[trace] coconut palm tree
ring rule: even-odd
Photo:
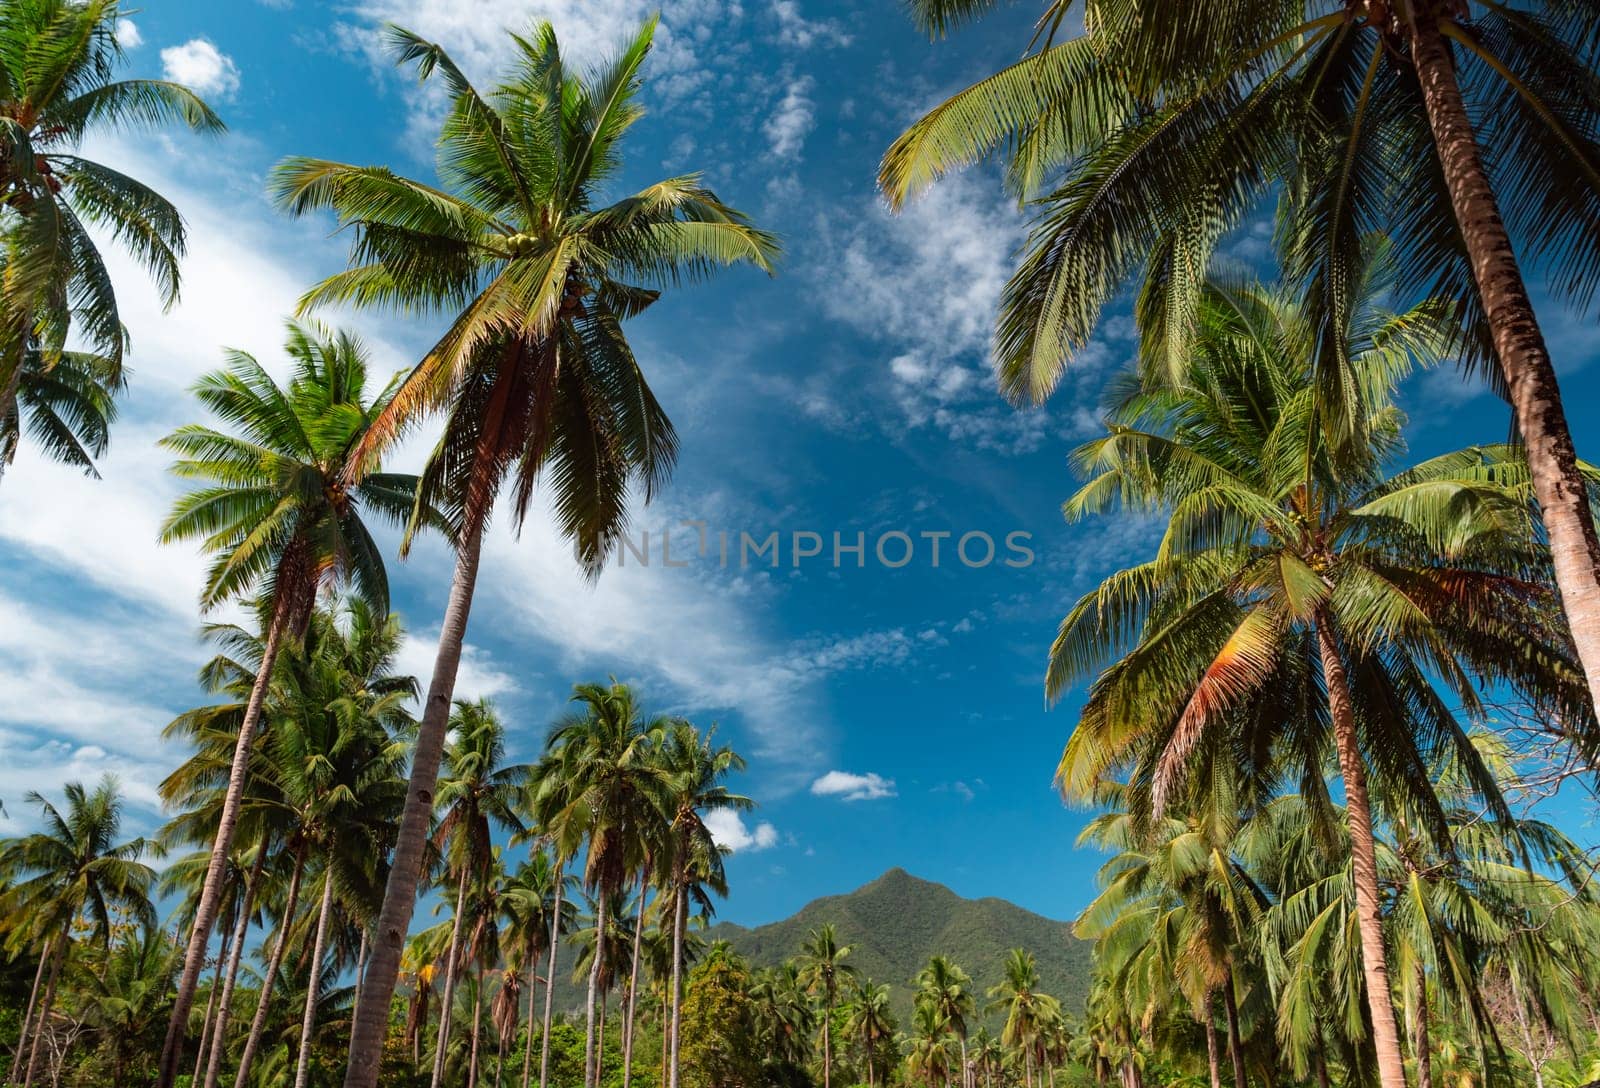
[[[913,1008],[913,1030],[906,1042],[906,1073],[908,1081],[930,1088],[949,1088],[950,1070],[956,1059],[956,1035],[949,1028],[936,1007],[930,1003],[919,1002]]]
[[[1096,677],[1058,771],[1065,794],[1087,800],[1113,767],[1130,770],[1130,806],[1160,815],[1209,741],[1234,744],[1246,780],[1269,781],[1273,765],[1292,765],[1304,791],[1319,794],[1324,758],[1336,756],[1347,805],[1367,1000],[1384,1088],[1401,1088],[1403,1074],[1384,946],[1369,783],[1425,813],[1427,831],[1447,850],[1446,823],[1427,771],[1428,761],[1450,754],[1487,805],[1504,815],[1499,788],[1471,745],[1464,723],[1485,714],[1481,691],[1501,686],[1537,710],[1592,724],[1593,709],[1548,584],[1548,560],[1526,513],[1528,471],[1516,450],[1476,450],[1435,459],[1405,474],[1386,475],[1399,450],[1399,418],[1388,395],[1415,346],[1400,331],[1410,318],[1372,307],[1370,291],[1362,290],[1343,328],[1313,332],[1298,304],[1260,287],[1214,280],[1205,287],[1186,387],[1150,389],[1131,379],[1108,414],[1109,435],[1077,450],[1075,463],[1090,479],[1065,507],[1070,518],[1087,517],[1116,505],[1169,512],[1170,523],[1156,560],[1115,575],[1075,604],[1052,647],[1046,688],[1052,699],[1083,678]],[[1325,400],[1315,395],[1316,358],[1335,338],[1342,343],[1365,416],[1360,444],[1326,442]]]
[[[451,941],[447,957],[441,1016],[432,1083],[437,1088],[444,1074],[444,1061],[450,1030],[459,968],[466,960],[460,941],[468,915],[469,882],[478,877],[481,893],[482,875],[490,871],[493,860],[493,830],[515,833],[525,830],[516,809],[530,769],[523,765],[505,765],[505,730],[494,707],[485,698],[477,701],[457,700],[450,722],[453,740],[444,751],[445,774],[435,802],[441,816],[432,838],[447,873],[455,877],[456,895]]]
[[[1002,1044],[1019,1052],[1023,1055],[1024,1083],[1031,1088],[1033,1081],[1034,1058],[1038,1040],[1044,1024],[1060,1014],[1059,1000],[1041,991],[1039,975],[1033,954],[1017,947],[1009,951],[1002,967],[1002,980],[986,991],[990,1000],[986,1011],[1005,1013],[1005,1019],[1001,1037]]]
[[[52,454],[74,463],[82,448],[70,433],[48,425],[52,406],[71,407],[104,394],[104,405],[80,420],[93,448],[97,422],[109,421],[109,396],[120,387],[125,336],[111,279],[89,229],[107,233],[152,276],[165,306],[176,302],[185,234],[182,218],[165,198],[129,176],[77,153],[86,136],[118,130],[154,128],[174,122],[201,132],[220,132],[223,123],[192,90],[172,81],[115,78],[122,53],[116,37],[122,9],[118,0],[3,0],[0,4],[0,332],[0,470],[14,456],[17,402],[26,399],[32,426]],[[64,358],[69,330],[90,354]],[[68,368],[57,387],[42,378],[64,361]],[[82,379],[93,372],[92,390]]]
[[[527,1027],[522,1073],[522,1088],[528,1088],[531,1077],[535,1018],[534,1005],[539,962],[547,957],[553,961],[555,950],[563,935],[570,930],[575,910],[564,894],[569,881],[550,852],[543,848],[534,850],[530,856],[503,885],[499,901],[505,920],[502,930],[509,945],[521,959],[526,971]],[[554,990],[553,963],[547,963],[546,996]]]
[[[572,700],[583,708],[560,721],[551,732],[536,807],[549,812],[549,825],[568,841],[579,837],[587,849],[582,886],[594,895],[596,944],[591,957],[586,1004],[586,1088],[595,1088],[597,1071],[596,1010],[602,972],[607,964],[608,907],[641,865],[647,843],[639,831],[670,806],[672,781],[661,757],[661,745],[674,719],[645,717],[630,687],[613,681],[608,685],[592,683],[576,685]]]
[[[842,1029],[852,1038],[858,1040],[861,1046],[869,1088],[876,1084],[876,1060],[879,1048],[885,1040],[893,1037],[894,1025],[889,988],[885,985],[878,985],[858,976],[854,981],[855,993],[848,1007],[848,1017]],[[971,995],[966,993],[965,1014],[973,1012]]]
[[[117,779],[108,775],[91,791],[76,781],[62,787],[67,804],[64,812],[36,792],[29,791],[24,800],[38,807],[43,830],[0,842],[0,880],[8,884],[0,896],[0,915],[23,920],[7,936],[13,952],[22,947],[38,948],[39,963],[20,1030],[9,1080],[30,1087],[35,1079],[42,1050],[38,1040],[54,1007],[58,983],[71,951],[74,928],[82,923],[102,945],[109,941],[114,913],[122,913],[151,929],[157,920],[149,897],[156,872],[141,860],[154,846],[142,837],[119,843],[123,803]]]
[[[654,39],[653,20],[610,62],[585,78],[565,67],[551,26],[537,25],[500,84],[485,96],[469,82],[441,47],[394,27],[387,34],[398,61],[444,83],[452,108],[438,141],[440,189],[400,177],[389,171],[300,158],[281,163],[272,181],[279,203],[294,215],[328,209],[355,232],[352,267],[312,289],[305,306],[345,303],[449,313],[451,326],[408,377],[368,449],[375,453],[427,413],[447,410],[444,434],[424,474],[423,496],[449,509],[458,558],[414,762],[412,792],[352,1042],[348,1088],[370,1088],[423,859],[430,796],[442,748],[485,528],[502,483],[513,480],[513,516],[522,521],[542,478],[561,533],[574,541],[579,561],[591,575],[598,572],[624,530],[630,492],[649,498],[666,480],[677,452],[675,436],[622,332],[622,323],[656,301],[658,290],[741,262],[771,271],[777,243],[691,176],[668,179],[607,205],[603,193],[621,169],[624,136],[639,116],[640,67]]]
[[[916,977],[917,1001],[928,1005],[944,1025],[959,1041],[962,1088],[971,1088],[967,1083],[968,1070],[967,1047],[968,1018],[976,1014],[971,977],[962,969],[946,956],[934,955],[928,964]]]
[[[1082,37],[1056,40],[1072,0],[1051,0],[1042,18],[1039,50],[936,107],[897,140],[885,155],[880,182],[896,204],[946,171],[1005,147],[1012,185],[1023,196],[1045,193],[1042,213],[1001,302],[996,348],[1003,390],[1017,401],[1041,401],[1055,387],[1066,361],[1086,344],[1101,307],[1132,276],[1143,278],[1141,308],[1161,313],[1179,332],[1190,324],[1203,272],[1218,241],[1275,193],[1285,199],[1288,268],[1337,327],[1368,230],[1389,230],[1402,254],[1404,291],[1460,301],[1469,313],[1468,362],[1498,365],[1496,386],[1510,398],[1523,437],[1564,605],[1594,701],[1600,701],[1600,545],[1551,360],[1518,263],[1517,250],[1546,273],[1553,292],[1587,306],[1600,280],[1600,252],[1589,224],[1600,209],[1600,18],[1587,4],[1506,5],[1490,0],[1310,1],[1266,8],[1241,0],[1220,3],[1085,0]],[[935,34],[994,6],[986,0],[917,0],[911,10]],[[1349,380],[1340,357],[1322,360],[1330,385]],[[1176,340],[1164,360],[1182,359]]]
[[[842,985],[856,976],[856,969],[843,962],[852,950],[852,946],[840,944],[834,925],[828,922],[813,932],[803,944],[797,960],[802,983],[813,997],[822,999],[823,1088],[830,1088],[833,1059],[832,1036],[832,1019]]]
[[[715,745],[715,727],[703,735],[687,722],[675,720],[666,731],[662,747],[662,764],[669,776],[666,841],[662,848],[669,859],[667,883],[673,899],[673,980],[671,984],[671,1023],[669,1029],[669,1088],[678,1088],[683,971],[685,966],[684,940],[691,902],[708,918],[713,911],[712,895],[727,895],[724,853],[704,818],[714,811],[747,811],[755,807],[752,799],[732,792],[725,783],[728,775],[743,770],[745,762],[731,747]]]
[[[52,361],[34,344],[24,351],[16,392],[7,412],[0,414],[0,474],[13,461],[24,430],[50,459],[82,469],[87,475],[99,479],[94,459],[104,455],[109,445],[109,428],[116,415],[115,395],[122,389],[126,374],[108,357],[86,352],[62,351]]]
[[[126,1070],[135,1057],[152,1052],[157,1042],[156,1033],[163,1030],[179,950],[168,933],[161,929],[141,929],[125,934],[96,969],[81,969],[77,972],[75,1002],[80,1006],[87,1026],[99,1036],[99,1045],[110,1052],[111,1084],[127,1084]]]
[[[231,427],[229,432],[198,424],[181,427],[162,443],[180,456],[172,471],[203,484],[178,500],[161,530],[164,543],[198,539],[213,557],[200,602],[208,609],[245,594],[261,593],[269,610],[259,664],[238,730],[225,798],[217,819],[210,872],[195,914],[160,1067],[159,1088],[170,1088],[183,1045],[188,1016],[216,914],[248,772],[250,753],[280,648],[305,634],[318,590],[345,584],[380,612],[387,612],[388,590],[383,562],[363,517],[367,512],[402,521],[412,512],[417,480],[405,475],[370,473],[353,485],[343,478],[358,445],[397,391],[393,382],[369,402],[365,395],[368,361],[360,340],[349,334],[290,324],[284,348],[293,365],[288,386],[280,386],[257,360],[242,351],[228,352],[229,367],[201,378],[192,389],[199,402]]]

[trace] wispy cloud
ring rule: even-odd
[[[830,797],[849,802],[884,799],[898,796],[895,782],[876,773],[860,774],[838,770],[831,770],[813,781],[810,788],[812,794],[821,797]]]
[[[811,97],[816,85],[811,76],[802,76],[789,81],[784,95],[766,121],[763,127],[772,157],[781,161],[799,160],[806,139],[815,126],[815,104]]]
[[[798,0],[773,0],[771,11],[778,24],[777,40],[781,44],[805,51],[815,46],[848,46],[853,39],[836,19],[807,19],[802,13]]]

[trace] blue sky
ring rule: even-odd
[[[519,537],[499,518],[486,551],[458,695],[493,695],[512,729],[514,755],[532,758],[574,681],[616,675],[637,684],[651,706],[711,723],[751,761],[741,784],[761,809],[723,832],[734,847],[725,917],[750,924],[785,916],[814,896],[851,889],[896,864],[971,895],[999,895],[1054,917],[1071,917],[1089,898],[1098,857],[1072,848],[1084,815],[1063,808],[1050,781],[1076,702],[1045,710],[1042,661],[1055,626],[1080,591],[1154,544],[1152,526],[1124,519],[1068,528],[1056,512],[1073,485],[1065,454],[1094,431],[1099,387],[1133,353],[1126,308],[1114,308],[1048,407],[1016,413],[994,394],[986,357],[991,308],[1025,221],[984,169],[948,180],[898,218],[887,214],[872,189],[877,155],[921,108],[1014,57],[1028,38],[1027,7],[930,45],[894,5],[858,0],[667,0],[623,189],[693,169],[786,242],[778,278],[745,272],[670,296],[631,329],[637,351],[679,429],[684,448],[672,489],[636,517],[634,540],[650,531],[652,564],[631,560],[587,586],[564,547],[535,517]],[[344,266],[344,243],[322,223],[286,221],[263,198],[264,171],[288,153],[380,164],[431,178],[430,130],[438,105],[382,57],[374,28],[390,19],[443,43],[479,83],[489,83],[509,44],[504,31],[550,17],[570,57],[599,57],[650,11],[643,0],[378,0],[205,3],[148,0],[123,34],[133,72],[181,78],[205,91],[231,126],[223,139],[133,135],[98,141],[92,151],[168,193],[190,221],[183,303],[165,315],[135,268],[114,264],[133,344],[133,387],[98,484],[23,454],[0,490],[0,786],[12,831],[28,818],[19,795],[110,770],[122,776],[139,831],[160,822],[153,787],[183,754],[159,739],[160,728],[197,699],[199,559],[189,549],[156,546],[156,526],[176,491],[155,440],[196,414],[184,388],[237,346],[281,372],[281,323],[305,285]],[[1407,393],[1418,455],[1505,436],[1506,410],[1479,388],[1443,371],[1416,379]],[[397,604],[412,632],[405,665],[426,680],[451,564],[432,542],[390,569]],[[1600,457],[1591,325],[1548,305],[1544,313],[1582,451]],[[413,361],[439,323],[370,315],[327,315],[362,332],[385,374]],[[738,568],[738,534],[783,534],[782,566]],[[957,537],[986,532],[999,547],[994,563],[970,568],[951,555]],[[890,531],[908,534],[917,553],[897,570],[876,563],[872,543]],[[706,523],[711,554],[669,569],[660,562],[664,528],[676,558],[695,551],[690,521]],[[866,567],[831,567],[833,534],[867,539]],[[1030,533],[1031,566],[1005,567],[1005,536]],[[819,533],[824,555],[791,565],[794,532]],[[1265,255],[1262,232],[1243,232],[1233,252],[1250,260]],[[729,568],[717,562],[717,531],[733,534]],[[946,533],[935,569],[926,533]],[[396,461],[416,467],[423,441]]]

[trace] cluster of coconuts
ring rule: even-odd
[[[536,245],[536,241],[532,236],[522,233],[506,236],[505,241],[508,250],[513,258],[525,257],[531,255]]]

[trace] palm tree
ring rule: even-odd
[[[198,424],[182,427],[162,442],[181,457],[172,470],[184,478],[207,482],[178,501],[162,529],[163,542],[199,539],[214,557],[202,595],[202,606],[208,609],[246,593],[260,591],[269,609],[259,664],[237,733],[225,800],[218,815],[210,869],[194,920],[160,1066],[159,1088],[169,1088],[176,1076],[191,1006],[216,914],[248,772],[250,753],[280,648],[304,635],[318,589],[345,583],[381,613],[388,610],[388,590],[384,564],[362,516],[365,509],[391,519],[402,519],[412,511],[416,482],[410,476],[370,473],[352,486],[343,478],[358,445],[396,393],[393,383],[369,403],[365,398],[368,359],[360,341],[351,335],[290,324],[284,349],[294,364],[288,387],[279,386],[261,364],[243,351],[230,351],[228,368],[203,377],[193,388],[202,405],[233,426],[234,434]]]
[[[1399,418],[1388,393],[1409,362],[1408,315],[1386,314],[1363,291],[1341,327],[1314,334],[1300,306],[1263,288],[1213,281],[1204,289],[1187,386],[1150,390],[1128,381],[1108,414],[1109,435],[1077,450],[1074,461],[1090,479],[1065,507],[1069,517],[1084,517],[1120,503],[1171,514],[1157,560],[1114,575],[1074,605],[1052,648],[1046,689],[1053,699],[1079,680],[1099,673],[1061,761],[1058,782],[1068,796],[1088,799],[1114,766],[1130,769],[1131,805],[1160,814],[1209,742],[1233,744],[1247,780],[1264,780],[1285,764],[1308,785],[1320,783],[1323,759],[1335,753],[1347,803],[1367,1000],[1384,1088],[1401,1088],[1403,1075],[1384,946],[1369,783],[1423,812],[1429,833],[1446,849],[1443,815],[1427,773],[1427,758],[1452,754],[1490,808],[1504,815],[1500,792],[1439,687],[1471,718],[1483,715],[1482,688],[1502,687],[1543,712],[1592,723],[1593,707],[1547,586],[1548,560],[1526,516],[1527,468],[1514,450],[1470,450],[1389,478],[1384,472],[1399,450]],[[1360,395],[1360,443],[1329,443],[1324,400],[1313,392],[1316,357],[1339,342]]]
[[[148,929],[126,935],[95,970],[80,970],[75,1000],[80,1004],[87,1024],[100,1036],[100,1045],[111,1053],[111,1084],[126,1084],[125,1072],[130,1061],[142,1052],[147,1053],[155,1047],[154,1033],[164,1029],[172,977],[176,969],[178,949],[168,933],[160,929]]]
[[[987,991],[987,996],[991,999],[986,1011],[1005,1013],[1001,1043],[1022,1053],[1024,1066],[1024,1083],[1030,1088],[1033,1084],[1034,1055],[1042,1028],[1051,1019],[1060,1015],[1059,1000],[1040,991],[1040,982],[1034,955],[1018,947],[1009,951],[1003,965],[1001,981]]]
[[[976,1007],[971,988],[972,978],[948,957],[935,955],[917,977],[917,1000],[929,1006],[948,1030],[956,1036],[960,1044],[960,1064],[963,1088],[971,1088],[967,1083],[968,1070],[967,1049],[968,1018],[976,1013]]]
[[[712,895],[727,895],[724,853],[704,819],[711,811],[748,811],[755,806],[750,798],[733,793],[726,785],[726,776],[744,769],[745,761],[729,746],[716,746],[714,727],[703,736],[687,721],[672,721],[663,741],[663,765],[669,776],[667,841],[662,847],[669,859],[667,882],[673,898],[673,935],[669,1077],[669,1088],[678,1088],[683,973],[685,964],[684,941],[691,899],[708,918],[713,910]]]
[[[483,533],[501,485],[514,475],[514,518],[524,519],[539,479],[546,481],[561,532],[574,541],[583,569],[596,575],[624,530],[630,491],[641,489],[647,501],[668,479],[677,440],[623,335],[622,323],[657,300],[657,290],[741,262],[771,271],[777,243],[690,176],[664,180],[613,204],[603,204],[602,190],[621,170],[623,137],[639,115],[640,70],[656,26],[650,21],[613,60],[585,79],[566,68],[550,25],[538,25],[501,83],[485,97],[472,85],[440,47],[394,27],[387,33],[398,60],[444,82],[453,107],[437,144],[442,190],[399,177],[388,170],[293,158],[279,166],[272,182],[280,204],[295,215],[328,209],[355,232],[352,267],[311,290],[304,306],[345,303],[448,312],[451,327],[409,375],[365,449],[374,454],[424,415],[445,408],[444,435],[424,474],[423,496],[449,509],[458,557],[413,766],[413,787],[352,1043],[347,1088],[370,1088],[422,863],[429,808],[477,572]]]
[[[877,1053],[883,1041],[893,1037],[894,1027],[889,988],[885,985],[877,985],[864,978],[856,978],[855,993],[848,1007],[848,1018],[843,1028],[846,1034],[860,1041],[869,1088],[876,1084],[875,1071]],[[970,993],[966,997],[965,1012],[972,1012]]]
[[[606,943],[609,901],[619,897],[630,874],[640,868],[646,843],[638,830],[651,822],[651,810],[658,814],[669,809],[671,783],[659,751],[672,719],[645,718],[630,687],[613,681],[610,685],[579,684],[571,700],[584,708],[556,725],[549,738],[546,769],[541,773],[540,788],[546,803],[535,805],[550,812],[549,823],[568,842],[581,838],[587,850],[582,885],[594,895],[596,944],[591,958],[586,1005],[586,1088],[595,1088],[598,1064],[595,1014],[602,972],[607,964]]]
[[[0,0],[0,203],[5,239],[0,254],[0,470],[14,456],[17,400],[25,399],[34,427],[51,453],[76,464],[77,441],[48,424],[51,406],[74,406],[93,393],[81,379],[94,372],[94,393],[109,395],[120,387],[125,335],[109,275],[89,228],[110,234],[153,277],[165,306],[176,302],[185,234],[181,216],[164,197],[117,170],[76,154],[84,138],[94,132],[178,123],[201,132],[220,132],[223,123],[193,91],[175,82],[114,78],[122,54],[116,36],[121,10],[118,0]],[[93,448],[97,420],[109,421],[109,411],[98,407],[81,420]],[[70,330],[91,354],[65,358],[63,353]],[[53,390],[47,375],[63,361],[69,367]]]
[[[832,1056],[832,1021],[841,984],[855,977],[856,969],[843,962],[852,950],[852,946],[840,944],[834,926],[829,922],[812,932],[808,940],[804,942],[798,960],[801,980],[811,994],[822,999],[823,1088],[831,1088]]]
[[[1514,406],[1567,615],[1594,702],[1600,702],[1600,546],[1552,364],[1516,257],[1517,248],[1548,272],[1553,291],[1587,306],[1600,277],[1596,236],[1586,225],[1600,208],[1599,20],[1586,4],[1555,3],[1528,9],[1487,0],[1309,1],[1267,8],[1242,0],[1220,3],[1086,0],[1082,37],[1055,41],[1071,0],[1052,0],[1043,14],[1040,50],[937,107],[901,136],[885,155],[880,181],[896,204],[942,173],[1005,146],[1012,185],[1025,197],[1045,192],[1045,208],[1002,299],[996,346],[1002,387],[1014,400],[1038,402],[1055,387],[1067,359],[1086,344],[1103,303],[1142,270],[1141,308],[1160,313],[1179,331],[1190,324],[1202,272],[1220,238],[1274,193],[1285,197],[1288,268],[1339,326],[1367,231],[1390,230],[1404,256],[1404,292],[1459,300],[1470,314],[1467,360],[1499,366],[1498,384]],[[991,7],[988,0],[917,0],[914,15],[936,34]],[[1341,359],[1323,359],[1329,385],[1348,380]]]
[[[505,756],[505,730],[493,706],[486,699],[475,701],[457,700],[450,722],[454,740],[446,746],[443,757],[446,771],[435,802],[441,815],[432,839],[447,871],[456,877],[455,913],[446,965],[445,983],[432,1083],[437,1088],[444,1074],[444,1060],[451,1023],[458,966],[465,961],[460,940],[465,919],[470,878],[490,872],[493,859],[492,830],[517,833],[525,830],[516,811],[529,770],[525,765],[502,766]]]
[[[907,1079],[929,1088],[949,1088],[949,1070],[956,1059],[955,1044],[956,1037],[943,1020],[936,1007],[927,1003],[918,1003],[913,1010],[913,1032],[908,1040],[906,1064]]]
[[[123,804],[116,779],[108,775],[91,792],[75,781],[64,785],[65,813],[34,791],[24,799],[39,808],[43,831],[0,842],[0,881],[10,882],[0,897],[0,913],[23,920],[8,937],[13,947],[39,947],[39,964],[20,1030],[9,1080],[32,1086],[41,1053],[39,1039],[54,1007],[58,982],[71,950],[73,929],[82,922],[103,945],[110,939],[113,912],[123,913],[152,928],[157,918],[149,897],[155,878],[154,870],[140,859],[153,848],[143,837],[118,844]]]
[[[25,429],[46,455],[59,462],[83,469],[88,476],[100,478],[93,459],[104,455],[109,445],[109,428],[116,415],[115,397],[126,377],[109,357],[85,352],[62,351],[52,363],[37,346],[30,346],[24,353],[16,392],[8,411],[0,415],[0,472],[13,460]]]
[[[570,929],[574,911],[564,894],[569,879],[562,873],[560,865],[547,849],[536,849],[503,886],[499,902],[507,920],[502,932],[524,962],[527,975],[527,1028],[522,1074],[522,1088],[528,1088],[531,1076],[535,1016],[534,1007],[539,961],[548,956],[546,983],[547,998],[553,991],[554,953],[562,935]]]

